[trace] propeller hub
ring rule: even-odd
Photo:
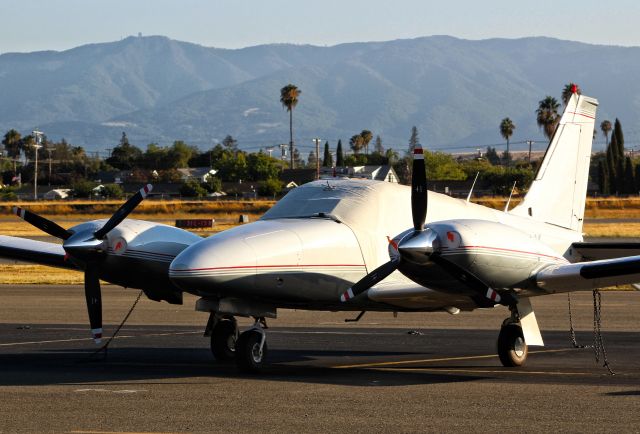
[[[63,249],[71,256],[83,260],[90,260],[102,255],[104,253],[106,241],[94,238],[92,230],[87,230],[74,234],[63,243]]]
[[[415,231],[410,233],[403,238],[398,245],[398,251],[402,258],[402,259],[415,264],[425,264],[429,262],[431,254],[440,250],[441,243],[437,233],[428,227],[425,231]]]

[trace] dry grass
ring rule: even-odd
[[[640,223],[585,223],[583,230],[586,236],[593,237],[640,237]]]
[[[621,210],[631,212],[634,210],[638,211],[635,215],[640,216],[640,197],[631,197],[627,198],[613,197],[604,197],[600,198],[587,198],[585,209],[588,217],[590,212],[594,217],[598,218],[596,212],[614,211],[613,212]],[[480,197],[473,199],[473,202],[492,208],[503,210],[508,198],[504,197]],[[522,197],[515,197],[511,199],[510,208],[516,205],[521,201]]]
[[[261,215],[269,209],[276,202],[269,200],[225,201],[197,201],[175,200],[145,200],[136,208],[135,213],[141,215],[168,215],[175,216],[179,215],[190,216],[195,214],[224,215],[255,214]],[[113,214],[123,202],[119,200],[91,201],[79,201],[40,201],[36,203],[32,202],[8,202],[0,204],[0,214],[10,214],[13,206],[20,206],[42,215],[76,215]]]
[[[82,272],[56,268],[39,265],[12,264],[0,264],[0,284],[82,284],[84,276]]]

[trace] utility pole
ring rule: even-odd
[[[33,146],[35,150],[34,176],[34,201],[37,201],[38,196],[37,195],[37,187],[38,165],[38,149],[42,147],[40,144],[42,137],[43,133],[35,129],[32,133],[35,139],[35,143]]]
[[[320,179],[320,163],[319,154],[321,138],[314,138],[313,141],[315,142],[316,148],[316,179]]]
[[[531,164],[531,154],[532,144],[536,143],[535,142],[531,140],[527,140],[526,143],[527,143],[529,148],[528,155],[528,163]]]
[[[294,152],[293,145],[294,147],[293,140],[291,140],[289,144],[290,150],[290,169],[293,169],[294,167]],[[292,113],[290,110],[290,114]]]

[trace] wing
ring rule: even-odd
[[[69,269],[79,270],[79,268],[70,261],[65,260],[65,252],[62,245],[53,243],[32,240],[23,238],[0,235],[0,257],[38,264]]]
[[[589,261],[605,259],[609,259],[632,256],[640,255],[640,243],[628,242],[615,242],[595,243],[581,242],[579,243],[573,243],[572,247],[585,261]]]
[[[565,292],[581,290],[589,290],[609,286],[625,284],[632,284],[640,282],[640,255],[593,261],[547,267],[539,271],[535,276],[535,281],[540,288],[550,292]]]

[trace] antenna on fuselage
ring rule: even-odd
[[[477,180],[480,172],[478,171],[473,182],[470,190],[467,197],[466,201],[469,202],[470,202],[471,197]]]
[[[516,186],[517,181],[514,181],[508,200],[505,206],[504,211],[505,213],[508,212],[509,205]]]

